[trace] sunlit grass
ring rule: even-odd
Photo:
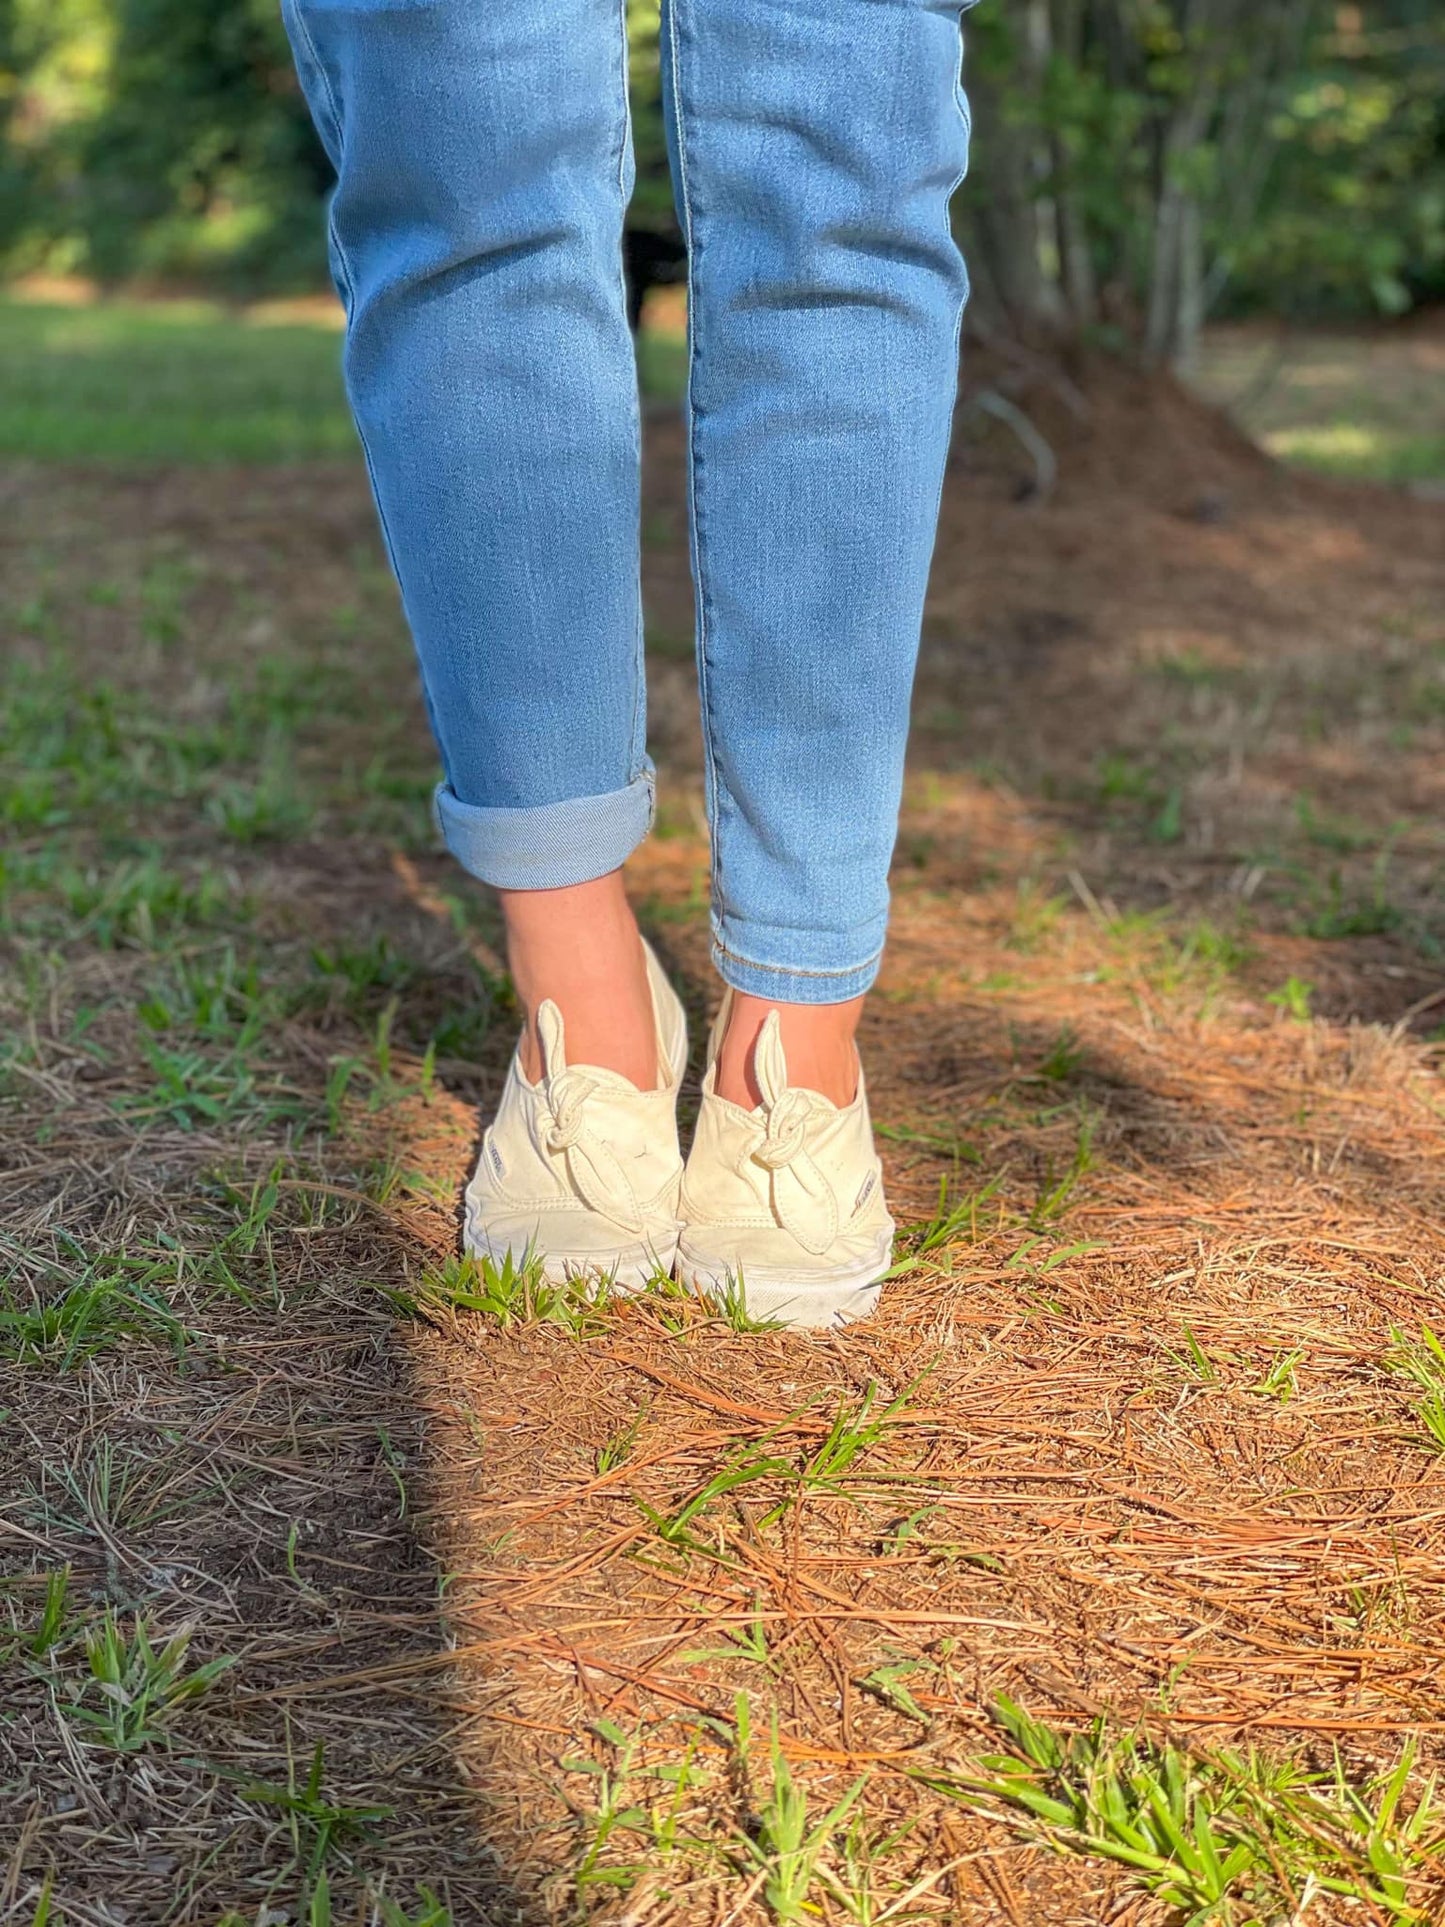
[[[1330,424],[1279,430],[1263,436],[1263,445],[1278,457],[1318,471],[1346,478],[1399,483],[1445,477],[1445,435],[1410,435],[1355,421],[1341,421]]]
[[[1432,338],[1411,327],[1332,333],[1310,331],[1287,335],[1257,325],[1209,330],[1204,342],[1197,384],[1208,399],[1231,410],[1244,428],[1280,461],[1344,479],[1401,485],[1445,480],[1445,393],[1434,358]]]
[[[341,384],[339,314],[325,301],[235,311],[204,301],[103,300],[80,305],[0,296],[0,457],[137,462],[287,461],[354,455],[358,446]],[[680,398],[685,378],[686,345],[670,319],[645,331],[637,352],[643,393],[665,400]]]
[[[213,305],[196,302],[106,302],[84,307],[39,304],[0,299],[0,454],[37,459],[149,461],[272,461],[352,454],[357,444],[342,392],[337,332],[322,321],[259,326]]]

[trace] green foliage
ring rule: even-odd
[[[1399,313],[1421,301],[1445,295],[1445,29],[1431,0],[1373,0],[1372,4],[1337,7],[1310,49],[1309,64],[1283,93],[1269,130],[1277,151],[1274,183],[1258,218],[1232,239],[1227,305],[1235,310],[1266,307],[1312,317],[1327,313]]]
[[[988,0],[968,15],[968,82],[976,113],[974,179],[959,204],[981,311],[1076,327],[1173,353],[1205,308],[1393,312],[1445,291],[1445,36],[1432,0],[1280,0],[1266,8],[1240,0]],[[239,293],[318,287],[326,280],[319,203],[331,176],[305,110],[275,0],[0,0],[0,257],[12,267],[82,271],[110,284],[139,278],[209,284]],[[658,0],[626,0],[636,186],[629,222],[637,230],[676,231],[665,139]]]
[[[1392,1329],[1390,1350],[1386,1358],[1387,1368],[1411,1381],[1419,1395],[1417,1412],[1425,1439],[1433,1450],[1445,1453],[1445,1346],[1429,1325],[1422,1325],[1419,1340],[1415,1341],[1399,1329]]]
[[[52,1294],[27,1293],[16,1279],[0,1279],[0,1360],[9,1363],[48,1361],[68,1369],[110,1347],[140,1338],[167,1342],[179,1355],[190,1335],[168,1305],[162,1287],[175,1274],[175,1265],[125,1257],[79,1260],[79,1276],[62,1281]]]
[[[251,290],[315,285],[322,276],[322,242],[316,208],[328,174],[294,75],[274,0],[218,0],[199,8],[178,0],[10,0],[11,29],[0,49],[11,113],[0,207],[0,242],[18,263],[77,268],[110,282],[133,277],[199,279]]]
[[[974,178],[958,204],[984,315],[1023,328],[1081,331],[1114,344],[1138,344],[1153,358],[1188,357],[1207,313],[1265,308],[1305,317],[1336,310],[1396,312],[1445,289],[1445,35],[1427,0],[1368,0],[1334,7],[1323,0],[1278,0],[1267,8],[1235,0],[1038,0],[1018,8],[982,7],[970,17],[968,76],[977,114]]]
[[[325,1791],[325,1744],[317,1740],[304,1780],[298,1778],[296,1760],[288,1755],[287,1780],[282,1784],[260,1781],[242,1781],[237,1790],[241,1800],[277,1813],[289,1834],[294,1863],[301,1868],[312,1894],[326,1894],[325,1867],[331,1855],[344,1845],[371,1840],[375,1824],[392,1816],[394,1808],[384,1805],[353,1805],[330,1799]],[[446,1917],[428,1911],[422,1919],[440,1922]]]
[[[109,285],[137,280],[204,285],[246,295],[320,288],[327,278],[320,204],[332,174],[306,109],[275,0],[214,0],[200,8],[185,0],[0,0],[0,259],[13,268],[83,272]],[[670,232],[675,222],[663,127],[657,0],[627,0],[637,187],[631,217],[636,226]]]

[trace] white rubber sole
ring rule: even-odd
[[[675,1276],[688,1289],[720,1301],[737,1296],[748,1319],[802,1329],[830,1329],[871,1316],[878,1306],[884,1277],[892,1263],[892,1233],[890,1228],[867,1257],[853,1265],[801,1280],[796,1272],[739,1269],[738,1263],[687,1250],[685,1240],[679,1244]]]

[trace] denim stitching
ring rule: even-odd
[[[299,0],[283,0],[283,11],[295,24],[298,39],[322,89],[335,154],[332,159],[338,176],[338,188],[333,191],[327,214],[327,231],[331,255],[335,262],[347,325],[346,338],[349,342],[356,301],[354,277],[336,224],[335,203],[345,156],[345,126],[329,71],[323,61]],[[358,412],[353,405],[351,412],[366,469],[387,559],[399,588],[405,612],[405,592],[395,546],[380,495],[376,465]],[[420,650],[415,651],[425,704],[448,786],[451,780],[434,702],[428,689]]]
[[[944,459],[940,466],[934,516],[935,528],[940,517],[947,472],[948,449],[952,439],[952,420],[958,397],[962,329],[966,307],[971,292],[966,264],[954,234],[951,212],[952,201],[968,173],[972,118],[963,81],[964,55],[963,17],[976,0],[965,0],[958,13],[958,64],[954,75],[953,94],[955,110],[964,129],[965,150],[962,164],[944,201],[943,227],[963,269],[963,288],[954,323],[950,361],[949,430],[945,442]]]
[[[344,149],[344,126],[330,77],[321,59],[312,34],[301,8],[300,0],[282,0],[283,15],[295,25],[297,38],[301,41],[304,51],[316,74],[324,94],[327,113],[330,124],[331,144],[336,149],[332,159],[338,173]]]
[[[698,412],[695,399],[695,379],[700,360],[699,310],[696,295],[698,258],[687,163],[678,32],[678,10],[681,0],[666,0],[671,72],[672,103],[677,152],[678,185],[687,258],[688,334],[688,373],[686,391],[688,423],[688,484],[692,562],[697,596],[696,653],[710,820],[710,887],[714,906],[721,900],[720,795],[707,666],[708,603],[699,483],[700,467],[697,445]]]
[[[830,969],[813,969],[790,965],[762,962],[737,952],[724,943],[714,928],[713,935],[713,947],[718,954],[734,962],[758,971],[799,978],[842,978],[861,974],[880,961],[884,948],[881,944],[868,958],[855,965]]]
[[[626,0],[618,0],[619,58],[618,82],[621,94],[622,112],[616,176],[619,199],[618,292],[624,318],[627,311],[627,292],[624,259],[621,243],[627,208],[626,177],[627,154],[633,127],[629,82],[629,48]],[[646,682],[645,643],[639,556],[633,650],[634,695],[627,750],[629,782],[635,781],[643,772],[646,759],[645,718]],[[630,409],[635,463],[640,473],[642,442],[640,397],[634,351]]]

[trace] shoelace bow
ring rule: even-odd
[[[556,1072],[545,1071],[541,1084],[542,1137],[547,1151],[563,1156],[569,1181],[591,1209],[636,1237],[646,1232],[646,1221],[630,1181],[614,1153],[590,1127],[586,1106],[601,1088],[598,1081],[579,1069],[562,1068]],[[548,1049],[550,1041],[539,1019],[539,1030],[543,1030],[544,1063],[551,1063],[560,1053],[560,1026],[556,1045]]]
[[[770,1173],[770,1201],[775,1218],[807,1250],[821,1255],[838,1236],[839,1214],[835,1192],[806,1148],[806,1129],[814,1104],[808,1091],[789,1087],[776,1012],[767,1017],[755,1051],[754,1068],[762,1099],[763,1119],[747,1149],[747,1157]]]

